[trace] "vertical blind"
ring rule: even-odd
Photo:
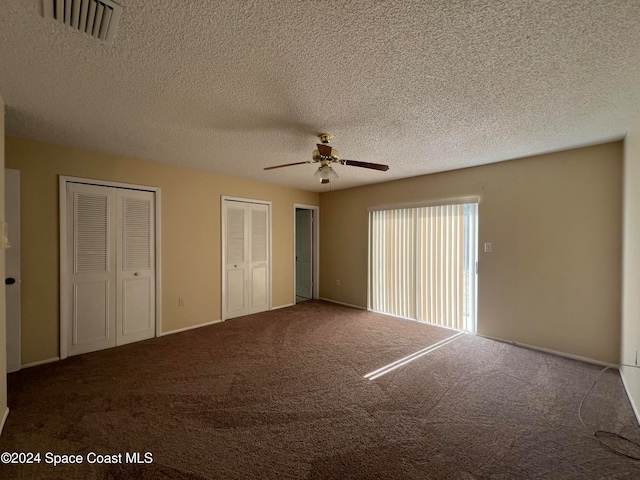
[[[461,330],[474,331],[475,293],[475,253],[476,249],[475,220],[476,204],[458,204],[427,207],[403,208],[374,211],[369,212],[369,248],[370,252],[369,277],[369,309],[381,312]]]

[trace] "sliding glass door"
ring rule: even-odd
[[[477,202],[445,205],[373,210],[369,211],[369,292],[368,309],[460,330],[475,332],[476,292],[477,227]]]

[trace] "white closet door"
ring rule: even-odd
[[[116,346],[116,238],[114,230],[116,223],[116,191],[110,188],[68,183],[67,188],[67,271],[69,275],[69,310],[70,314],[67,341],[69,356]]]
[[[232,318],[248,314],[247,295],[247,281],[248,277],[247,258],[247,241],[245,215],[246,209],[243,203],[225,201],[223,211],[226,238],[225,259],[225,288],[226,310],[225,318]]]
[[[63,311],[68,313],[68,318],[63,319],[67,328],[67,356],[76,355],[155,337],[155,196],[153,192],[67,182],[66,187],[66,259],[64,297],[65,307]]]
[[[116,345],[121,345],[155,337],[155,231],[154,194],[150,192],[119,189],[117,193],[118,213],[118,224],[117,247],[118,255],[117,278],[117,327]]]
[[[255,313],[268,310],[269,306],[269,278],[268,249],[269,245],[268,230],[268,205],[249,204],[250,219],[250,251],[251,255],[250,262],[250,276],[251,280],[250,291],[249,313]]]
[[[269,252],[270,235],[269,226],[269,205],[237,201],[224,200],[222,213],[224,244],[223,259],[224,267],[223,318],[227,319],[268,310],[270,305],[270,275]]]

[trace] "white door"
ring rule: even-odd
[[[154,196],[153,192],[118,189],[118,203],[117,248],[118,264],[116,278],[118,289],[116,296],[117,310],[116,319],[117,325],[116,344],[121,345],[155,337],[155,227]]]
[[[313,286],[312,255],[312,240],[313,236],[312,232],[313,226],[312,219],[313,211],[308,209],[302,209],[298,208],[296,211],[296,255],[295,259],[296,265],[296,296],[305,299],[311,299]]]
[[[232,200],[223,200],[222,209],[224,274],[223,285],[223,319],[227,319],[268,310],[270,306],[270,277],[269,244],[270,240],[269,217],[270,209],[268,204],[254,203]]]
[[[250,231],[247,237],[249,245],[250,285],[250,292],[249,313],[254,313],[269,310],[269,253],[268,249],[269,245],[269,237],[268,218],[269,210],[267,205],[263,204],[249,204]]]
[[[5,169],[5,221],[7,225],[7,236],[10,246],[5,250],[6,268],[5,288],[6,296],[6,338],[7,372],[14,372],[21,369],[21,327],[20,298],[21,293],[20,282],[20,171],[13,169]]]
[[[67,249],[67,298],[63,299],[67,304],[67,354],[72,355],[90,352],[155,336],[154,239],[154,193],[75,183],[67,183],[66,227]]]
[[[68,355],[75,355],[107,348],[115,346],[116,306],[116,236],[117,206],[116,189],[83,184],[67,183],[67,265],[69,292],[70,315],[67,332]]]

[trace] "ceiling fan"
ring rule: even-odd
[[[270,170],[285,167],[304,164],[316,163],[320,164],[314,176],[319,179],[322,184],[328,184],[332,178],[339,178],[331,164],[336,164],[352,166],[383,171],[387,171],[389,167],[388,165],[352,160],[345,160],[338,157],[338,151],[332,148],[329,144],[332,138],[331,134],[326,133],[318,135],[321,143],[317,145],[317,150],[314,150],[311,160],[280,165],[264,168],[264,170]]]

